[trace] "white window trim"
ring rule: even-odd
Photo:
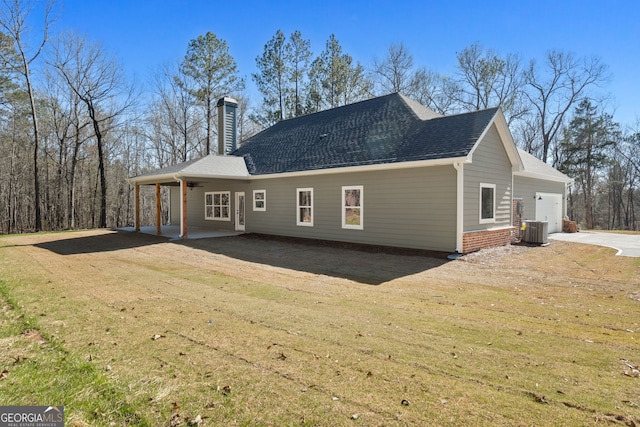
[[[253,211],[266,211],[266,192],[265,188],[260,190],[253,190]],[[258,200],[256,200],[256,194],[259,193],[263,193],[263,200],[259,200],[263,202],[263,207],[257,207],[257,204]]]
[[[480,183],[479,196],[479,223],[482,224],[494,223],[496,222],[495,218],[496,214],[496,185],[487,183]],[[492,218],[482,218],[482,190],[485,188],[489,188],[493,189],[493,193],[492,210],[493,215]]]
[[[231,202],[230,191],[216,191],[214,192],[205,192],[205,207],[204,205],[205,213],[204,211],[205,220],[224,221],[231,222]],[[207,216],[207,205],[206,201],[207,195],[212,195],[212,203],[215,199],[216,194],[221,195],[221,200],[223,195],[227,195],[228,205],[226,205],[227,208],[227,217],[215,217],[215,204],[212,204],[212,210],[213,216]],[[222,213],[222,209],[225,205],[220,205],[221,209],[221,215]]]
[[[313,188],[296,188],[296,225],[301,226],[307,226],[311,227],[314,223],[314,203]],[[310,192],[311,205],[309,206],[311,215],[310,222],[300,221],[300,209],[307,206],[300,206],[300,192]]]
[[[357,186],[342,186],[341,197],[342,223],[342,229],[353,229],[362,230],[364,221],[364,194],[363,185]],[[360,204],[358,207],[360,210],[360,224],[358,225],[346,224],[346,210],[352,207],[345,205],[345,190],[359,190],[360,194]]]

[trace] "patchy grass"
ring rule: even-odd
[[[0,394],[3,404],[20,405],[53,405],[64,404],[71,408],[66,420],[70,426],[127,424],[134,425],[150,425],[134,411],[135,404],[130,404],[124,389],[120,389],[98,370],[90,360],[85,360],[67,351],[62,343],[43,333],[35,317],[25,315],[9,294],[6,284],[0,280],[0,366],[2,370],[0,377]]]
[[[0,401],[15,404],[64,404],[67,417],[79,423],[177,425],[201,420],[200,425],[596,425],[604,422],[628,425],[640,423],[640,380],[632,369],[640,364],[640,266],[637,259],[617,257],[607,248],[556,242],[547,247],[492,251],[450,262],[413,255],[363,252],[351,249],[310,246],[293,242],[240,238],[209,239],[181,244],[144,236],[95,231],[60,235],[23,236],[0,240],[0,263],[4,300],[2,338],[12,340],[0,358],[9,375],[0,381]],[[30,338],[24,330],[36,330],[43,340]],[[22,355],[24,360],[15,364],[9,354]]]

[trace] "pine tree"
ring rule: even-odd
[[[175,77],[177,82],[197,99],[204,108],[206,129],[205,154],[210,155],[213,119],[215,107],[215,101],[222,96],[229,95],[244,88],[244,80],[238,77],[237,65],[235,59],[230,55],[226,41],[208,31],[205,35],[190,41],[183,61],[180,66],[180,70],[184,78]]]
[[[594,214],[595,186],[598,180],[598,173],[609,163],[609,156],[608,149],[616,144],[617,139],[620,133],[618,124],[614,122],[611,115],[599,112],[589,99],[584,99],[579,104],[560,144],[564,160],[558,169],[573,177],[580,183],[583,193],[586,226],[590,229],[594,227]]]

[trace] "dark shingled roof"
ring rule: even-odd
[[[344,167],[463,157],[467,155],[496,114],[497,108],[470,113],[432,118],[427,120],[420,119],[418,114],[424,117],[424,111],[415,111],[404,96],[396,93],[280,122],[248,139],[233,155],[244,157],[250,174],[255,175],[337,168]]]

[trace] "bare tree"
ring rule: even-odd
[[[205,138],[202,134],[202,119],[197,112],[196,101],[193,96],[179,81],[183,82],[187,79],[180,70],[165,64],[152,79],[151,83],[155,97],[146,114],[146,121],[148,125],[148,136],[152,141],[156,150],[160,167],[188,160],[193,154],[197,153],[199,144]]]
[[[520,67],[520,58],[514,54],[509,54],[503,57],[499,56],[496,52],[490,49],[485,49],[478,43],[474,43],[457,54],[458,81],[459,89],[456,93],[458,102],[464,111],[474,111],[498,106],[502,108],[508,123],[520,117],[526,113],[526,109],[521,101],[523,83]]]
[[[64,225],[72,229],[76,227],[76,172],[83,144],[91,138],[91,134],[88,129],[90,125],[88,118],[81,110],[82,106],[80,98],[69,86],[65,78],[54,68],[51,72],[47,71],[47,94],[48,124],[58,144],[58,157],[56,161],[58,184],[57,197],[62,198],[65,193],[62,189],[61,179],[65,178],[67,200],[66,201]],[[62,226],[62,217],[56,219],[58,226]],[[62,202],[58,208],[62,211]]]
[[[38,58],[48,40],[48,32],[50,21],[50,16],[53,6],[53,2],[46,2],[44,10],[44,21],[41,39],[34,49],[30,49],[28,40],[24,39],[28,36],[29,31],[27,20],[33,11],[36,2],[25,0],[3,0],[0,15],[0,28],[12,39],[19,58],[15,61],[2,57],[2,62],[11,67],[13,71],[22,76],[25,82],[30,104],[34,146],[33,151],[34,206],[35,218],[35,230],[39,232],[42,228],[38,159],[40,147],[38,117],[32,79],[31,68],[32,63]],[[0,50],[1,54],[5,54],[6,50]]]
[[[236,100],[238,101],[237,118],[238,144],[240,145],[247,139],[264,129],[265,128],[253,119],[255,117],[252,113],[253,110],[250,96],[243,92],[236,95]]]
[[[383,59],[374,58],[373,63],[373,72],[380,94],[394,93],[397,92],[413,98],[414,82],[415,77],[413,56],[403,43],[395,43],[388,46],[387,54]]]
[[[455,113],[458,107],[455,102],[456,94],[459,90],[457,83],[450,78],[441,75],[431,70],[424,68],[420,68],[415,74],[411,83],[412,88],[410,92],[412,98],[439,114],[445,115]]]
[[[64,34],[56,47],[54,65],[71,89],[85,106],[91,122],[96,143],[98,156],[98,168],[100,188],[100,206],[99,227],[107,227],[107,182],[105,172],[105,135],[114,125],[119,117],[132,106],[133,88],[127,85],[121,72],[122,68],[105,52],[100,44],[89,42],[78,36],[70,34]]]
[[[529,101],[540,128],[540,134],[542,146],[542,161],[547,161],[551,145],[555,140],[564,123],[567,113],[594,87],[599,87],[609,80],[608,68],[598,57],[582,58],[577,58],[574,54],[553,50],[548,52],[542,70],[534,60],[530,62],[529,66],[524,72],[524,78],[527,88],[525,94]]]

